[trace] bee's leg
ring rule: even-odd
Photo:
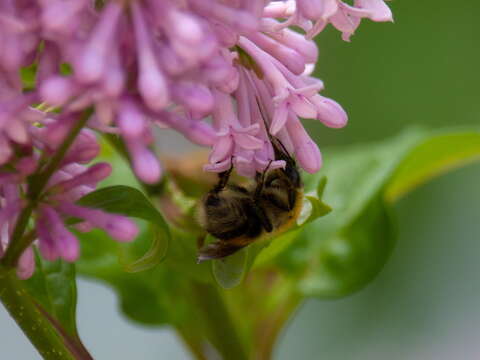
[[[262,225],[262,226],[268,233],[272,232],[273,228],[273,226],[270,220],[264,211],[262,207],[261,207],[255,202],[253,205],[253,209],[257,217],[260,221]]]
[[[205,243],[206,235],[201,235],[197,237],[197,249],[201,249],[203,247]]]
[[[209,244],[199,250],[197,258],[197,264],[207,260],[218,259],[224,258],[233,254],[243,248],[246,245],[239,245],[239,246],[220,240]]]
[[[257,184],[253,198],[254,202],[252,207],[261,223],[263,228],[268,232],[271,232],[273,229],[272,223],[265,213],[263,209],[259,204],[259,202],[264,186],[265,179],[265,175],[267,172],[273,160],[270,160],[267,166],[261,175],[257,174]]]
[[[289,189],[288,196],[289,205],[290,209],[288,210],[292,210],[294,207],[297,200],[297,189],[296,189],[292,187]]]
[[[225,171],[218,174],[219,180],[217,184],[213,189],[212,191],[217,193],[224,189],[227,184],[232,171],[233,171],[233,159],[234,157],[232,155],[231,160],[231,164],[229,169]]]

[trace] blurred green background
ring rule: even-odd
[[[299,311],[282,337],[274,359],[283,360],[324,359],[329,360],[480,359],[480,345],[478,341],[480,330],[480,284],[479,273],[480,237],[480,193],[478,189],[480,165],[471,165],[434,181],[411,194],[398,204],[399,240],[391,259],[377,279],[365,289],[347,298],[333,301],[309,300]],[[394,12],[395,24],[364,21],[350,43],[343,42],[338,32],[330,28],[319,36],[320,54],[318,74],[325,81],[326,89],[323,93],[341,103],[350,115],[350,124],[343,130],[332,130],[312,121],[307,124],[321,146],[380,140],[396,134],[406,127],[416,125],[434,128],[479,124],[480,112],[479,92],[480,30],[477,18],[480,6],[476,0],[454,2],[446,0],[402,1],[388,2]],[[129,324],[117,314],[115,297],[111,291],[99,285],[81,280],[79,284],[79,328],[85,343],[96,359],[109,359],[114,348],[117,359],[188,359],[180,343],[168,329],[147,329]],[[16,326],[0,307],[0,342],[3,354],[17,354],[12,359],[35,359],[39,358],[29,343],[23,338]]]
[[[376,23],[364,20],[350,43],[341,41],[339,32],[329,26],[318,38],[320,57],[316,72],[325,82],[326,88],[323,94],[337,100],[349,112],[350,122],[344,130],[327,130],[316,124],[310,124],[309,128],[317,135],[321,144],[347,144],[353,142],[376,140],[393,135],[409,125],[423,125],[434,127],[479,123],[479,87],[480,74],[478,67],[480,59],[478,13],[480,6],[476,0],[465,0],[458,2],[443,0],[404,1],[395,0],[387,2],[394,12],[394,23]]]
[[[374,282],[358,293],[341,300],[310,300],[300,310],[284,334],[276,353],[276,359],[379,360],[480,359],[480,312],[477,307],[480,302],[480,264],[478,260],[480,253],[480,194],[478,187],[480,176],[480,165],[470,165],[418,189],[400,202],[397,208],[399,235],[397,246],[385,268]],[[320,58],[317,73],[326,83],[324,94],[340,102],[349,113],[350,123],[343,130],[330,130],[310,121],[309,130],[315,134],[320,145],[346,144],[377,140],[396,134],[406,127],[418,125],[433,128],[480,124],[479,71],[480,58],[478,14],[480,4],[473,0],[454,2],[445,0],[429,1],[397,1],[388,2],[394,13],[395,23],[375,23],[364,21],[350,43],[340,41],[338,32],[330,28],[319,36]]]

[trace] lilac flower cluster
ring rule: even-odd
[[[152,150],[152,126],[173,128],[194,143],[212,148],[206,170],[220,173],[233,165],[241,175],[252,176],[258,171],[262,171],[273,157],[270,135],[276,136],[297,159],[301,167],[311,173],[318,171],[322,163],[320,151],[301,124],[300,118],[314,118],[329,127],[339,128],[347,123],[347,115],[338,103],[317,93],[323,89],[323,82],[310,76],[318,55],[316,44],[311,39],[330,23],[340,31],[344,40],[348,40],[363,18],[379,21],[392,21],[391,12],[382,0],[355,0],[352,6],[340,0],[289,0],[283,1],[241,0],[0,0],[0,224],[2,242],[0,256],[4,252],[19,213],[29,201],[28,178],[41,172],[49,155],[55,152],[78,120],[79,111],[94,108],[86,126],[99,132],[120,135],[128,151],[134,173],[145,183],[156,183],[161,175],[161,167]],[[98,149],[93,132],[83,129],[50,179],[34,212],[39,249],[46,259],[63,258],[71,262],[78,257],[78,244],[62,222],[68,216],[84,219],[89,226],[102,227],[119,240],[131,240],[136,232],[133,223],[96,210],[81,208],[74,204],[79,197],[94,188],[95,184],[109,174],[109,164],[84,165],[95,158]],[[28,66],[35,67],[35,86],[26,92],[20,76],[21,69]],[[28,249],[23,255],[19,268],[24,277],[31,273],[32,253]],[[61,109],[54,115],[37,110],[39,105]],[[293,31],[290,26],[302,28],[304,33]],[[272,167],[284,166],[281,161],[274,161]]]
[[[107,163],[97,163],[89,167],[85,165],[98,155],[100,147],[92,130],[82,129],[56,170],[49,179],[37,200],[35,218],[36,244],[43,257],[48,260],[62,258],[67,261],[75,261],[79,255],[79,246],[76,238],[67,228],[63,220],[67,218],[75,218],[82,221],[75,226],[81,231],[89,230],[93,226],[104,229],[111,237],[119,241],[132,241],[137,234],[137,227],[131,220],[123,216],[107,213],[100,210],[83,207],[75,204],[78,199],[95,189],[96,184],[110,174],[111,166]],[[63,116],[47,117],[42,112],[25,108],[24,113],[27,118],[36,120],[34,125],[24,123],[24,129],[29,140],[26,144],[15,144],[13,153],[10,157],[8,164],[4,165],[0,174],[0,187],[2,196],[0,198],[0,257],[3,256],[13,232],[20,213],[27,205],[27,198],[34,185],[31,176],[35,174],[42,174],[50,159],[57,150],[62,140],[76,118],[70,114],[68,119]],[[17,271],[20,278],[29,278],[34,270],[34,257],[32,247],[28,247],[19,259]]]

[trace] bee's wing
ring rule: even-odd
[[[246,245],[236,245],[223,241],[219,240],[209,244],[200,249],[198,253],[197,262],[200,263],[207,260],[220,259],[228,256],[233,254],[243,248]]]

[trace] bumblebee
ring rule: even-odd
[[[286,164],[285,168],[268,170],[270,163],[263,173],[257,173],[255,181],[243,186],[228,183],[233,167],[219,175],[218,183],[201,199],[198,210],[197,219],[205,231],[218,240],[201,248],[198,254],[198,262],[226,257],[254,242],[281,233],[290,227],[298,217],[301,211],[303,196],[303,187],[300,174],[295,161],[289,154],[281,142],[277,138],[271,137],[276,160],[284,160]]]

